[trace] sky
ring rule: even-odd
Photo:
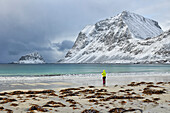
[[[125,10],[139,14],[143,16],[157,21],[164,31],[170,29],[170,13],[169,15],[170,7],[170,0],[108,0],[0,0],[0,63],[9,63],[14,61],[18,61],[21,56],[30,53],[34,52],[38,52],[42,55],[46,62],[50,63],[54,63],[63,58],[68,51],[73,45],[79,33],[85,26],[90,24],[94,24],[99,21],[107,18],[112,17],[120,13]]]

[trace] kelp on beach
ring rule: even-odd
[[[20,90],[8,92],[4,92],[0,93],[0,112],[6,112],[6,111],[10,113],[15,112],[24,112],[33,113],[37,111],[40,112],[74,112],[91,113],[95,113],[106,112],[113,113],[134,112],[141,113],[145,111],[149,111],[149,109],[156,110],[161,110],[166,112],[170,103],[170,95],[169,91],[170,87],[170,82],[159,82],[155,83],[151,82],[131,82],[130,84],[124,85],[118,85],[106,87],[99,87],[93,86],[73,88],[67,88],[58,90],[54,89],[49,90],[23,91]]]

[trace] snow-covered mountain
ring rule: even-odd
[[[18,62],[14,62],[16,63],[23,64],[40,64],[45,63],[45,62],[42,56],[38,54],[40,53],[36,52],[35,53],[31,53],[23,56],[22,55]]]
[[[71,50],[69,50],[64,59],[63,59],[58,62],[67,63],[139,63],[152,63],[159,62],[163,63],[166,62],[166,63],[170,62],[170,31],[168,31],[164,33],[163,32],[161,28],[156,21],[146,18],[137,14],[126,11],[123,11],[123,12],[114,17],[97,22],[95,25],[89,25],[84,28],[79,34],[75,43]]]

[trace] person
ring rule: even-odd
[[[103,86],[105,86],[106,82],[106,73],[104,69],[102,74],[103,82]]]

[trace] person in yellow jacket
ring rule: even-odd
[[[103,86],[105,86],[106,82],[106,73],[104,69],[102,74],[103,82]]]

